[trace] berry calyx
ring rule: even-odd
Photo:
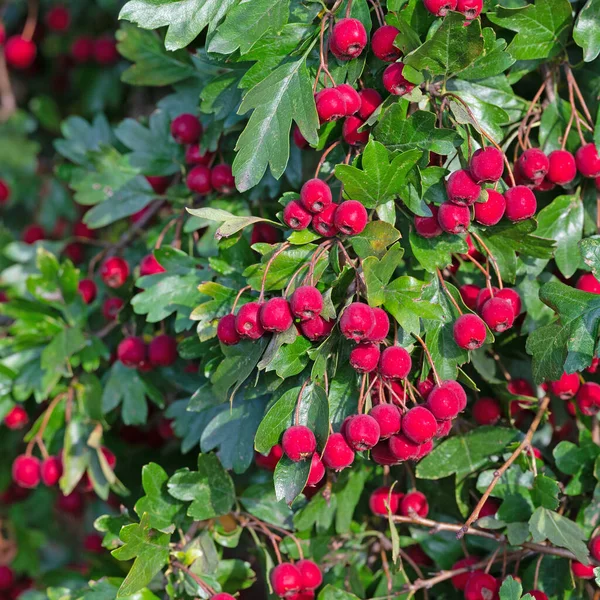
[[[349,236],[360,234],[364,229],[368,221],[368,217],[366,209],[360,202],[353,200],[345,200],[337,208],[334,215],[334,223],[336,228],[342,233]]]
[[[339,60],[350,60],[358,57],[367,44],[367,34],[364,26],[358,19],[350,18],[342,18],[334,26],[331,33],[330,44],[330,50]]]
[[[300,192],[300,202],[305,209],[312,213],[320,213],[332,203],[332,195],[331,190],[325,182],[317,178],[306,181],[303,185]]]
[[[517,162],[517,168],[520,176],[526,181],[536,185],[540,184],[544,179],[549,169],[549,158],[538,148],[531,148],[524,151],[519,158]]]
[[[251,302],[242,306],[238,312],[235,322],[236,330],[241,337],[255,340],[260,338],[265,332],[259,317],[261,308],[261,305],[257,302]]]
[[[480,184],[486,182],[493,183],[497,181],[501,178],[504,168],[504,157],[501,151],[491,146],[486,148],[481,148],[475,151],[471,157],[469,164],[469,170],[471,177],[476,184]]]
[[[300,559],[295,565],[301,575],[301,586],[302,590],[313,590],[317,588],[322,584],[323,578],[320,568],[314,561],[307,559]]]
[[[584,178],[595,178],[600,176],[600,159],[595,143],[588,143],[577,150],[575,157],[577,168]]]
[[[558,185],[565,185],[573,181],[577,174],[577,168],[575,158],[572,153],[565,150],[555,150],[548,155],[549,166],[545,180]]]
[[[383,84],[388,92],[394,95],[401,96],[409,93],[414,89],[415,85],[406,79],[403,74],[404,64],[400,62],[395,62],[386,68],[383,74]]]
[[[422,237],[427,238],[432,238],[441,235],[443,231],[438,220],[438,207],[434,205],[428,205],[433,215],[428,217],[416,216],[414,218],[414,224],[416,233]]]
[[[483,571],[474,571],[468,579],[464,589],[464,594],[465,600],[493,600],[497,598],[499,586],[497,581],[492,575],[488,574]]]
[[[3,422],[5,426],[9,429],[13,430],[17,430],[21,429],[25,427],[29,421],[28,415],[25,409],[21,405],[17,405],[12,407],[4,417]]]
[[[398,380],[407,377],[412,366],[412,361],[410,355],[407,350],[399,346],[389,346],[382,351],[380,360],[379,371],[382,377],[386,379],[394,379]]]
[[[427,499],[425,495],[417,490],[406,494],[402,499],[400,503],[399,512],[402,516],[410,516],[414,513],[423,518],[427,516],[429,508]]]
[[[359,130],[364,124],[363,120],[356,116],[353,115],[346,118],[344,121],[342,129],[342,135],[345,142],[350,145],[357,146],[365,145],[369,139],[369,133],[368,129],[360,131]]]
[[[198,165],[189,170],[186,180],[186,184],[189,190],[201,195],[205,195],[211,192],[213,189],[211,177],[211,170],[208,166],[202,165]]]
[[[434,15],[440,17],[444,17],[448,12],[456,9],[457,5],[457,0],[424,0],[423,4],[428,11]]]
[[[171,123],[170,130],[172,136],[178,144],[194,144],[198,142],[203,132],[203,127],[199,120],[195,115],[187,113],[176,116]]]
[[[433,415],[437,421],[444,421],[453,419],[458,415],[461,410],[461,402],[459,398],[455,393],[452,385],[447,385],[448,382],[442,382],[432,389],[427,398],[427,408]]]
[[[340,471],[350,466],[354,460],[354,452],[350,447],[341,433],[333,433],[328,439],[323,452],[322,460],[325,466],[335,471]]]
[[[378,443],[380,436],[380,431],[378,421],[371,416],[362,414],[353,416],[347,423],[344,429],[344,436],[348,444],[353,450],[361,452],[368,450]]]
[[[130,336],[122,340],[117,347],[117,359],[129,368],[133,368],[137,367],[146,360],[147,354],[147,348],[142,338],[134,336]]]
[[[283,222],[290,228],[297,231],[305,229],[311,224],[312,216],[297,200],[292,200],[284,207],[283,214]]]
[[[388,511],[392,514],[397,513],[399,507],[401,495],[393,490],[386,486],[378,488],[372,492],[369,498],[369,506],[372,513],[377,516],[388,516]]]
[[[476,202],[481,194],[481,188],[472,178],[468,170],[457,170],[450,175],[446,182],[446,190],[449,201],[460,206],[469,206]]]
[[[574,397],[580,388],[580,382],[579,375],[576,373],[569,374],[563,373],[559,380],[550,383],[550,388],[553,394],[564,400],[568,400]]]
[[[307,481],[306,486],[311,487],[315,486],[321,481],[325,474],[325,468],[318,453],[315,452],[312,457],[310,469],[309,474]]]
[[[19,35],[15,35],[8,38],[5,44],[4,49],[6,61],[9,66],[20,70],[29,68],[34,63],[37,53],[37,48],[34,42],[26,39]]]
[[[345,115],[349,116],[353,115],[358,112],[361,106],[361,99],[358,92],[350,85],[345,83],[339,85],[335,88],[342,96],[344,99],[346,108]]]
[[[120,257],[114,256],[105,260],[102,265],[100,271],[100,275],[104,283],[109,287],[114,289],[123,286],[127,279],[130,271],[129,266],[126,260]]]
[[[487,200],[484,202],[476,202],[474,205],[475,220],[480,223],[487,226],[492,226],[498,223],[502,218],[506,209],[506,201],[504,196],[499,192],[492,189],[487,189]]]
[[[42,483],[47,487],[51,487],[57,484],[63,472],[63,467],[61,458],[58,456],[49,456],[43,460],[40,466],[40,475]]]
[[[383,341],[388,336],[390,325],[389,318],[385,310],[379,307],[371,308],[374,319],[374,326],[368,336],[368,341],[378,343]]]
[[[325,88],[317,93],[315,97],[316,108],[319,119],[321,123],[329,122],[338,120],[345,116],[347,111],[344,97],[337,88]]]
[[[399,432],[401,427],[401,413],[398,407],[393,404],[378,404],[369,410],[369,415],[379,424],[380,439],[384,440]]]
[[[402,54],[400,49],[394,46],[394,42],[399,33],[398,29],[390,25],[385,25],[378,28],[373,34],[371,38],[371,48],[376,57],[385,62],[395,62]]]
[[[379,348],[376,344],[369,342],[362,342],[352,349],[349,359],[351,365],[358,373],[368,373],[374,371],[377,367],[380,356],[380,352]]]
[[[272,298],[263,305],[260,312],[260,319],[262,326],[266,331],[277,332],[282,332],[287,330],[293,324],[293,318],[288,301],[284,298]]]
[[[153,366],[162,367],[170,366],[176,362],[178,354],[177,353],[177,342],[172,336],[162,334],[156,337],[151,341],[148,347],[148,359]]]
[[[276,595],[282,597],[287,597],[300,591],[302,584],[302,575],[295,565],[288,563],[282,563],[273,568],[270,574],[270,579],[273,590]]]
[[[472,20],[478,17],[481,12],[483,8],[483,0],[458,0],[456,10],[461,13],[465,16],[467,20]]]
[[[368,337],[373,329],[375,324],[375,319],[371,307],[366,304],[358,302],[354,302],[347,307],[344,311],[339,322],[340,329],[343,335],[347,338],[359,342]]]
[[[454,234],[458,234],[466,232],[470,224],[470,209],[466,206],[460,206],[451,202],[445,202],[438,208],[438,222],[442,230],[447,233]]]
[[[292,461],[297,462],[304,460],[314,454],[317,445],[315,436],[312,430],[305,426],[301,425],[295,425],[287,428],[283,435],[281,444],[284,452]]]
[[[290,308],[293,315],[303,321],[313,319],[319,316],[323,308],[323,297],[317,288],[313,286],[299,286],[293,293],[290,298]]]
[[[382,97],[377,91],[371,88],[365,88],[358,92],[361,104],[358,112],[358,116],[365,121],[369,118],[382,103]]]
[[[513,325],[514,319],[514,310],[510,301],[496,296],[488,300],[483,306],[481,315],[486,324],[493,332],[500,333],[505,331]]]
[[[480,425],[495,425],[500,419],[502,414],[501,407],[498,401],[489,397],[481,397],[473,404],[472,411],[474,420]]]
[[[431,411],[422,406],[415,406],[408,411],[403,417],[402,422],[402,433],[410,440],[416,444],[422,444],[431,440],[435,436],[437,429],[437,423],[435,418]]]
[[[506,208],[505,213],[507,218],[512,221],[516,222],[530,218],[535,214],[537,207],[537,201],[534,192],[526,186],[518,185],[508,189],[504,194],[506,204]]]
[[[12,479],[17,485],[23,488],[31,489],[35,488],[39,485],[41,477],[40,468],[40,463],[39,459],[33,456],[28,456],[23,454],[16,457],[12,465]]]

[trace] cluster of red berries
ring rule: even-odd
[[[489,288],[484,288],[478,291],[474,303],[471,295],[468,298],[468,303],[465,299],[467,291],[471,294],[476,286],[461,286],[461,296],[469,308],[478,312],[485,323],[494,333],[501,333],[509,329],[513,326],[515,319],[520,315],[522,306],[521,299],[517,291],[511,288],[505,288],[499,289],[495,287]]]
[[[319,235],[326,237],[333,237],[339,233],[348,236],[358,235],[364,230],[368,221],[368,215],[366,209],[360,202],[353,200],[347,200],[338,204],[333,202],[331,190],[327,184],[318,178],[314,178],[305,182],[301,189],[299,200],[292,200],[285,207],[283,211],[283,220],[287,226],[296,231],[305,230],[310,224]]]
[[[436,16],[446,16],[449,11],[457,11],[463,14],[468,21],[473,20],[479,16],[483,8],[483,0],[423,0],[424,6],[428,11]]]
[[[315,590],[322,584],[323,578],[321,571],[317,564],[311,560],[307,559],[302,559],[294,563],[284,562],[273,568],[270,574],[270,580],[273,591],[277,596],[291,600],[312,600],[315,596]]]
[[[593,382],[584,382],[582,377],[578,373],[568,374],[564,372],[560,379],[549,383],[549,386],[552,393],[562,400],[569,401],[575,398],[577,406],[582,414],[586,416],[594,416],[600,412],[600,385]],[[574,410],[570,402],[567,406],[569,413],[573,415]]]
[[[369,499],[369,506],[372,513],[377,516],[387,516],[388,512],[407,517],[417,516],[423,518],[427,517],[429,510],[429,505],[426,497],[422,492],[416,491],[411,491],[404,494],[388,486],[382,486],[372,492]]]
[[[70,55],[73,61],[78,64],[84,64],[92,61],[101,66],[107,66],[115,64],[119,59],[120,55],[117,49],[116,41],[112,35],[107,35],[95,39],[87,36],[81,36],[76,38],[71,45],[70,51]]]
[[[121,363],[130,368],[137,368],[142,371],[147,371],[157,367],[168,367],[175,363],[177,359],[177,344],[174,338],[164,333],[153,338],[148,345],[142,338],[137,336],[130,336],[123,339],[119,344],[117,348],[117,358]]]

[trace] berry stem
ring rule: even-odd
[[[350,17],[353,0],[348,0],[348,1],[345,13],[345,18],[349,18]]]
[[[589,110],[579,87],[568,63],[564,63],[564,68],[568,81],[570,81],[581,104],[584,113],[589,122],[590,125],[593,129],[594,125],[594,121]]]
[[[385,21],[384,18],[383,10],[377,0],[369,0],[373,7],[380,27],[384,25]]]
[[[498,287],[503,290],[503,284],[501,274],[496,260],[494,256],[482,239],[478,234],[472,231],[471,234],[476,240],[483,248],[487,254],[488,257],[493,267],[498,279]]]
[[[523,132],[527,129],[527,124],[530,116],[535,106],[539,100],[542,94],[546,88],[547,83],[548,82],[544,81],[536,93],[534,97],[529,105],[527,112],[525,116],[522,120],[519,126],[518,131],[518,140],[519,144],[524,151],[529,147],[525,143],[523,136]]]
[[[579,112],[578,111],[574,96],[574,88],[573,83],[574,79],[572,75],[569,78],[569,73],[567,73],[568,91],[569,97],[569,101],[571,108],[571,117],[568,123],[572,123],[574,117],[574,119],[582,146],[586,144],[585,138],[581,129]]]
[[[28,12],[26,22],[22,34],[22,38],[30,42],[36,30],[39,8],[39,4],[38,0],[28,0]]]
[[[316,93],[318,82],[322,70],[328,76],[334,87],[336,83],[328,69],[326,54],[324,50],[324,40],[325,28],[332,14],[328,12],[322,17],[320,29],[320,40],[319,51],[320,61],[313,86],[313,94]]]
[[[311,259],[309,269],[304,281],[305,285],[307,280],[312,287],[314,284],[314,273],[316,265],[323,254],[334,242],[333,240],[327,240],[321,243],[314,253]]]
[[[367,375],[366,373],[363,373],[361,380],[361,387],[359,396],[358,407],[358,414],[362,414],[363,413],[364,405],[365,391],[365,387]]]
[[[441,271],[437,268],[437,272],[441,287],[450,300],[460,315],[464,314],[459,305],[447,287],[445,280],[443,278]]]
[[[297,400],[296,405],[294,417],[294,424],[296,425],[300,424],[300,410],[302,399],[303,394],[305,389],[307,385],[310,381],[310,377],[304,381],[301,387]]]
[[[260,292],[259,299],[259,303],[262,303],[264,300],[264,296],[266,280],[269,270],[273,262],[276,258],[290,246],[289,242],[284,242],[271,256],[266,264],[262,279]]]
[[[214,589],[200,578],[199,576],[194,573],[187,567],[182,563],[178,561],[172,561],[171,566],[180,570],[193,579],[196,584],[201,588],[213,596],[216,593]]]
[[[482,273],[486,279],[486,286],[490,292],[493,298],[493,293],[492,289],[491,278],[489,271],[489,269],[484,268],[476,259],[468,254],[466,254],[462,257],[473,263]]]
[[[489,355],[495,360],[503,374],[503,375],[508,382],[512,381],[512,377],[502,362],[498,354],[494,350],[490,350]]]
[[[341,140],[337,140],[331,144],[325,149],[320,158],[315,171],[315,179],[318,178],[321,168],[325,160],[329,153],[335,149],[341,142]]]
[[[421,344],[425,353],[433,374],[436,385],[440,385],[441,381],[437,372],[434,362],[432,358],[429,350],[426,344],[422,338],[418,334],[412,333],[413,337]]]
[[[7,67],[3,48],[0,48],[0,99],[1,103],[0,112],[0,122],[7,121],[17,108],[17,104],[12,87],[10,78]]]
[[[241,289],[240,290],[236,296],[236,297],[232,306],[231,313],[234,313],[238,302],[244,292],[248,291],[252,287],[249,285],[247,286],[246,286]]]

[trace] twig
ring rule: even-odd
[[[464,314],[459,305],[452,295],[447,287],[442,275],[441,271],[437,268],[437,273],[439,278],[440,284],[443,290],[460,315]]]
[[[492,253],[487,246],[483,241],[479,235],[472,231],[471,234],[483,248],[487,254],[490,261],[491,262],[498,279],[498,285],[501,290],[503,287],[501,272],[500,272],[498,264],[495,258]]]
[[[437,372],[434,362],[432,358],[429,350],[427,346],[421,337],[413,332],[413,336],[421,345],[425,353],[433,374],[436,385],[440,385],[441,381]]]

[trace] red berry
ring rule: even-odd
[[[175,339],[168,335],[159,335],[151,341],[148,347],[148,359],[153,366],[162,367],[170,366],[176,362],[178,354],[177,353],[177,343]]]
[[[273,568],[270,574],[270,579],[273,590],[276,595],[282,597],[286,597],[291,595],[300,591],[302,584],[302,575],[296,566],[290,563],[282,563]]]
[[[592,537],[589,543],[590,554],[595,561],[600,561],[600,535],[595,535],[597,536]]]
[[[69,514],[80,515],[84,508],[84,498],[82,493],[78,491],[75,491],[68,495],[64,495],[60,494],[56,502],[56,508],[60,511]]]
[[[502,414],[501,407],[498,401],[489,397],[480,397],[473,405],[472,411],[474,420],[480,425],[495,425],[500,419]]]
[[[391,436],[388,441],[389,447],[389,451],[396,461],[405,461],[415,459],[417,458],[419,450],[419,443],[415,443],[403,433],[399,433],[399,434]]]
[[[446,16],[447,12],[455,10],[457,6],[457,0],[424,0],[424,5],[427,10],[431,13],[437,16]]]
[[[294,230],[301,230],[305,229],[310,225],[312,218],[311,213],[306,210],[298,201],[292,200],[284,207],[283,214],[283,222],[289,227]]]
[[[268,300],[262,307],[260,313],[260,318],[262,326],[266,331],[277,332],[282,332],[287,330],[293,324],[293,318],[288,301],[284,298],[279,297]]]
[[[498,290],[495,294],[495,297],[504,299],[509,301],[511,304],[515,318],[520,314],[521,310],[521,299],[518,293],[514,289],[508,288],[503,288],[502,290]]]
[[[235,179],[233,175],[231,166],[227,164],[220,164],[215,166],[211,170],[211,184],[214,189],[221,194],[231,194],[235,189]]]
[[[78,243],[74,242],[66,245],[64,249],[64,253],[66,257],[74,263],[72,264],[78,264],[82,262],[84,258],[84,249],[82,245]]]
[[[385,25],[378,28],[373,34],[371,38],[371,47],[376,57],[385,62],[395,62],[401,55],[400,49],[394,46],[394,42],[399,32],[397,28],[390,25]]]
[[[427,400],[427,408],[433,415],[437,421],[444,421],[453,419],[457,416],[461,409],[461,402],[459,398],[455,393],[452,385],[446,385],[447,382],[443,382],[435,386],[429,394]]]
[[[367,339],[374,327],[375,323],[375,319],[371,307],[366,304],[358,302],[354,302],[347,307],[344,311],[339,322],[341,332],[347,339],[351,339],[357,342]]]
[[[372,513],[378,516],[388,516],[388,510],[393,514],[397,513],[401,496],[402,495],[386,486],[378,488],[371,493],[369,500],[369,506]]]
[[[325,237],[332,237],[336,235],[338,231],[334,223],[335,213],[339,205],[333,202],[320,213],[313,215],[312,222],[312,227],[316,232]]]
[[[600,294],[600,281],[591,273],[584,273],[578,280],[576,284],[576,289],[590,293]]]
[[[147,276],[162,273],[166,271],[160,264],[153,254],[149,254],[144,257],[140,262],[140,276]]]
[[[312,456],[316,449],[316,439],[314,433],[308,427],[301,425],[296,425],[288,428],[284,433],[282,437],[282,447],[284,452],[292,461],[297,462]]]
[[[290,307],[293,315],[303,321],[313,319],[320,315],[323,308],[323,297],[317,288],[313,286],[299,286],[293,293],[290,298]]]
[[[433,215],[429,217],[415,216],[414,219],[415,230],[418,235],[425,238],[431,238],[436,237],[442,234],[442,229],[438,221],[438,207],[434,205],[428,205]]]
[[[258,302],[251,302],[244,305],[240,308],[236,317],[235,324],[236,331],[241,337],[255,340],[260,338],[264,333],[264,329],[259,318],[261,306]]]
[[[482,10],[483,6],[483,0],[458,0],[456,10],[464,15],[468,20],[472,20],[478,17]]]
[[[575,156],[577,168],[584,178],[595,178],[600,176],[600,159],[595,143],[588,143],[578,149]]]
[[[190,170],[186,179],[186,186],[192,191],[198,194],[205,195],[209,193],[213,190],[211,179],[211,170],[208,166],[202,165],[197,165]]]
[[[251,235],[251,245],[258,243],[265,243],[274,244],[280,241],[280,231],[270,223],[259,222],[254,224]]]
[[[334,223],[336,228],[342,233],[350,236],[360,234],[364,229],[367,223],[368,217],[366,209],[360,202],[353,200],[345,200],[337,208],[334,215]]]
[[[412,361],[410,355],[407,350],[399,346],[389,346],[382,351],[380,360],[379,371],[382,377],[386,379],[403,379],[408,376],[412,366]]]
[[[506,205],[506,215],[509,220],[516,222],[530,218],[535,214],[537,207],[537,202],[534,192],[526,186],[519,185],[508,189],[504,194]]]
[[[169,186],[171,181],[169,177],[157,176],[146,176],[146,179],[151,186],[153,191],[157,194],[161,195],[165,193]]]
[[[442,383],[446,388],[450,390],[457,396],[459,403],[459,412],[462,412],[466,408],[467,402],[467,397],[465,392],[462,386],[456,381],[451,380],[447,380]]]
[[[63,472],[63,467],[61,458],[58,456],[50,456],[43,460],[40,467],[40,472],[41,480],[46,487],[51,487],[57,484]]]
[[[134,336],[130,336],[122,340],[117,347],[117,357],[124,365],[131,368],[139,366],[146,359],[147,353],[147,348],[142,338]]]
[[[63,32],[68,29],[71,21],[70,11],[63,5],[55,5],[47,13],[45,19],[47,26],[52,30],[56,32]]]
[[[399,508],[399,513],[403,516],[411,516],[411,512],[415,513],[419,516],[423,518],[427,516],[429,508],[426,496],[422,493],[417,491],[407,493],[402,499]]]
[[[15,575],[13,570],[9,566],[1,565],[0,568],[0,591],[5,592],[10,590],[13,586],[15,582]]]
[[[363,25],[358,19],[348,18],[342,18],[334,26],[331,34],[330,43],[331,52],[340,60],[350,60],[358,57],[367,44],[367,33]]]
[[[359,344],[351,351],[349,359],[351,366],[360,373],[368,373],[374,371],[377,367],[380,355],[380,351],[377,345],[369,342],[363,342]]]
[[[106,320],[112,320],[116,319],[119,312],[124,305],[123,299],[116,297],[112,297],[106,299],[103,304],[102,309],[102,314]]]
[[[369,118],[382,103],[382,97],[377,91],[371,88],[366,88],[359,91],[358,93],[360,97],[361,104],[358,112],[358,116],[365,121]]]
[[[25,409],[21,405],[16,405],[6,414],[3,421],[5,426],[9,429],[13,430],[17,430],[21,429],[26,426],[29,421],[28,415]]]
[[[325,468],[318,453],[314,452],[312,457],[310,469],[308,478],[306,486],[312,487],[316,485],[321,481],[324,476],[325,472]]]
[[[497,580],[493,576],[482,571],[474,571],[468,579],[464,589],[465,600],[496,600],[498,597],[498,590],[499,588]]]
[[[328,321],[319,316],[302,322],[301,321],[300,327],[302,334],[310,340],[313,341],[318,341],[328,336],[333,328],[334,324],[334,321]]]
[[[364,124],[363,120],[356,116],[349,116],[344,121],[342,131],[342,135],[344,140],[347,144],[355,146],[364,145],[369,141],[369,133],[368,129],[360,131],[359,130]]]
[[[321,571],[318,565],[310,559],[302,559],[297,562],[296,566],[301,575],[301,586],[303,590],[314,590],[322,584],[323,579]]]
[[[484,503],[480,511],[478,518],[490,517],[495,515],[498,511],[500,505],[498,501],[492,498],[488,498]]]
[[[358,92],[349,84],[340,84],[335,88],[343,97],[345,102],[346,108],[345,116],[349,116],[352,115],[359,111],[361,104],[361,99]]]
[[[298,125],[295,125],[293,129],[292,136],[294,142],[296,146],[300,149],[304,149],[309,145],[307,141],[302,134]]]
[[[401,413],[397,406],[390,404],[380,404],[375,406],[369,411],[369,415],[379,424],[380,439],[384,440],[399,432],[401,427]]]
[[[34,456],[20,455],[14,459],[12,466],[12,478],[15,483],[21,487],[31,489],[35,488],[39,485],[41,476],[40,471],[40,460]]]
[[[90,279],[82,279],[78,284],[78,291],[82,298],[85,304],[91,304],[95,300],[97,293],[97,287],[94,281]]]
[[[306,181],[303,185],[300,192],[300,202],[306,210],[312,213],[320,213],[332,203],[332,194],[328,185],[323,181],[317,178]]]
[[[197,164],[204,165],[208,166],[214,157],[214,152],[206,151],[202,154],[200,150],[200,146],[197,142],[189,145],[186,149],[185,158],[186,164]]]
[[[510,393],[516,395],[528,396],[535,397],[535,393],[529,382],[524,379],[513,379],[508,383],[507,388]]]
[[[383,84],[388,92],[394,95],[401,96],[409,93],[414,89],[415,85],[406,79],[403,74],[404,63],[396,62],[389,65],[385,70],[383,74]]]
[[[110,65],[116,63],[120,57],[116,47],[116,43],[115,38],[108,36],[95,40],[93,48],[93,55],[96,62],[101,65]]]
[[[446,190],[449,201],[460,206],[469,206],[476,202],[481,194],[481,188],[471,177],[469,171],[465,170],[457,170],[450,174],[446,182]]]
[[[18,69],[26,69],[30,67],[35,60],[37,53],[37,49],[34,42],[26,39],[19,35],[14,35],[7,39],[4,49],[6,61],[9,66]]]
[[[437,429],[437,423],[433,414],[426,408],[422,406],[416,406],[408,411],[404,416],[402,422],[402,433],[413,442],[417,444],[422,444],[430,440],[435,436]]]
[[[491,290],[487,287],[481,289],[477,297],[476,302],[476,308],[477,312],[481,312],[484,305],[492,296],[492,291],[494,296],[499,292],[499,289],[493,286]]]
[[[277,465],[283,454],[283,448],[278,444],[274,445],[267,455],[260,454],[255,451],[255,461],[257,465],[262,468],[266,469],[270,471],[274,471]]]
[[[434,387],[434,383],[432,379],[428,375],[428,378],[422,381],[419,381],[417,385],[417,389],[420,395],[426,400]]]
[[[469,164],[469,171],[472,178],[475,183],[480,184],[484,182],[496,182],[501,178],[504,168],[504,157],[502,152],[493,146],[485,148],[481,148],[475,151],[471,157]]]
[[[170,130],[173,137],[178,144],[193,144],[198,142],[203,132],[203,127],[199,120],[194,114],[185,113],[176,117],[171,123]]]
[[[484,322],[477,315],[468,313],[460,316],[455,322],[453,328],[453,334],[454,340],[459,347],[468,350],[474,350],[480,348],[485,341],[487,334],[486,328]]]
[[[575,158],[572,153],[565,150],[555,150],[548,155],[549,166],[547,174],[545,179],[554,184],[565,185],[573,181],[577,173],[577,168]]]
[[[578,390],[576,398],[579,410],[586,416],[592,416],[599,412],[600,412],[600,385],[593,382],[585,382]]]
[[[527,593],[530,595],[536,600],[549,600],[547,595],[543,592],[539,590],[532,590]]]
[[[592,373],[596,373],[600,364],[600,358],[596,357],[594,357],[591,364],[586,370],[587,372]]]
[[[595,566],[592,564],[585,565],[577,561],[571,561],[571,569],[574,576],[579,579],[585,579],[585,580],[594,578],[594,572]]]
[[[103,281],[108,287],[115,288],[121,287],[126,281],[129,275],[129,265],[123,258],[114,256],[107,259],[103,263],[100,270],[100,274]]]
[[[326,88],[316,93],[315,98],[316,108],[319,119],[321,123],[338,120],[346,115],[346,104],[344,96],[337,88]]]
[[[428,454],[433,450],[433,441],[429,439],[429,441],[419,445],[417,453],[416,460],[419,460]],[[439,429],[439,425],[436,431],[436,436],[439,436],[438,432],[440,428]],[[451,423],[449,420],[445,423]]]
[[[459,292],[464,303],[470,310],[476,310],[477,297],[480,292],[480,288],[478,286],[471,284],[465,284],[459,288]]]
[[[390,324],[388,314],[381,308],[375,306],[372,310],[374,318],[374,326],[368,336],[368,341],[379,343],[385,340],[389,332]]]
[[[467,571],[467,572],[456,575],[450,579],[453,586],[456,590],[462,591],[465,587],[468,580],[471,575],[471,571]],[[477,557],[471,556],[462,559],[453,564],[451,570],[456,570],[469,567],[475,564],[481,560]]]
[[[466,232],[470,224],[470,209],[466,206],[462,206],[449,202],[445,202],[438,208],[438,222],[443,231],[453,234],[458,234]]]
[[[333,433],[328,439],[323,452],[322,460],[325,466],[335,471],[340,471],[351,465],[354,459],[354,453],[341,433]]]
[[[505,331],[513,325],[514,319],[514,310],[510,301],[503,298],[495,297],[487,301],[482,308],[481,315],[486,324],[493,332],[500,333]]]
[[[580,382],[579,375],[576,373],[571,374],[563,373],[559,380],[550,383],[550,387],[553,394],[564,400],[568,400],[574,397],[580,386]]]
[[[474,205],[475,220],[480,223],[487,226],[492,226],[498,223],[502,218],[506,209],[506,201],[504,196],[499,192],[492,189],[486,190],[488,196],[486,202],[476,202]]]
[[[0,179],[0,206],[5,205],[8,201],[10,197],[11,192],[10,188],[4,179]]]
[[[94,40],[91,38],[86,36],[82,36],[75,39],[72,44],[70,50],[70,54],[75,63],[82,64],[91,60],[94,50]]]
[[[523,152],[517,161],[517,165],[519,173],[524,180],[537,185],[542,182],[549,170],[549,159],[539,148],[532,148]]]
[[[353,416],[347,423],[344,430],[344,436],[348,444],[353,450],[362,452],[368,450],[378,443],[380,436],[380,432],[379,425],[376,419],[369,415],[362,414]]]
[[[46,238],[46,234],[43,228],[39,225],[34,224],[25,228],[22,233],[22,241],[27,244],[33,244]]]
[[[390,451],[388,440],[381,440],[376,446],[371,449],[370,455],[372,460],[376,463],[382,465],[391,465],[396,464],[398,460]]]

